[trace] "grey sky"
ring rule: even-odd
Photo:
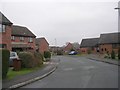
[[[89,0],[89,3],[88,0],[42,0],[36,1],[38,0],[25,0],[27,1],[21,0],[18,2],[14,0],[3,0],[1,4],[0,9],[4,15],[8,17],[15,25],[19,25],[28,27],[37,37],[45,37],[51,45],[55,45],[55,37],[57,41],[57,45],[63,46],[66,42],[81,42],[82,38],[86,38],[99,37],[100,33],[104,33],[117,32],[118,30],[118,13],[114,8],[118,6],[118,0],[102,0],[104,2],[100,2],[101,0]]]

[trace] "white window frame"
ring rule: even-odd
[[[5,32],[5,30],[6,26],[1,24],[0,25],[0,32]]]
[[[20,41],[24,41],[24,37],[20,37]]]
[[[33,42],[33,38],[31,37],[29,37],[29,42]]]
[[[11,36],[11,40],[15,40],[15,36]]]

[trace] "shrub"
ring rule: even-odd
[[[35,66],[34,63],[34,59],[35,59],[33,54],[29,52],[21,52],[18,54],[20,59],[21,59],[21,67],[24,68],[31,68]]]
[[[57,55],[63,55],[63,54],[62,50],[58,50],[60,51],[57,51]]]
[[[43,59],[44,59],[42,54],[37,52],[34,53],[34,54],[36,65],[39,66],[42,64],[43,64]]]
[[[0,49],[2,50],[2,79],[6,78],[9,67],[9,60],[10,54],[9,50],[4,49]],[[0,52],[1,52],[1,51],[0,50]]]
[[[115,52],[112,50],[111,54],[111,58],[114,59],[115,59]]]
[[[49,51],[45,51],[44,54],[44,58],[51,58],[51,53]]]
[[[21,52],[19,53],[19,57],[21,60],[21,64],[22,68],[30,68],[39,66],[44,63],[43,62],[42,59],[43,61],[43,57],[40,53],[34,52],[36,53],[26,52]]]
[[[89,49],[87,53],[90,54],[91,54],[91,50]]]
[[[118,58],[120,61],[120,49],[119,47],[118,54]]]

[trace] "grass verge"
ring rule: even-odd
[[[8,73],[7,74],[7,78],[6,79],[10,80],[16,77],[17,76],[28,74],[28,73],[36,71],[42,68],[44,65],[40,65],[42,66],[38,67],[27,69],[29,68],[24,68],[19,71],[13,71],[10,67]]]

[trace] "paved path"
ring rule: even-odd
[[[120,60],[118,63],[118,60],[110,59],[103,58],[105,57],[103,55],[95,54],[90,54],[88,55],[84,56],[88,58],[89,58],[89,59],[103,62],[111,64],[118,65],[120,66]]]
[[[43,79],[30,84],[22,87],[20,88],[118,88],[118,67],[117,65],[107,64],[109,63],[100,62],[88,59],[88,58],[76,56],[60,56],[55,58],[60,58],[60,62],[57,69],[52,74],[47,77]]]

